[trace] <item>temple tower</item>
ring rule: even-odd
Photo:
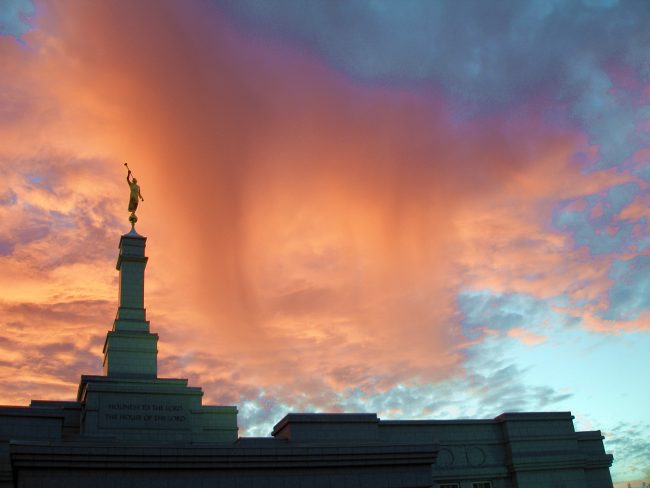
[[[207,406],[202,404],[203,392],[201,388],[189,386],[187,379],[159,378],[157,374],[157,350],[158,334],[151,333],[144,305],[144,275],[148,259],[145,254],[146,238],[135,231],[133,219],[131,232],[121,236],[116,268],[119,272],[119,287],[117,312],[112,328],[107,334],[103,350],[103,376],[82,375],[76,399],[81,405],[80,433],[85,436],[104,437],[127,441],[156,441],[188,443],[234,443],[237,439],[237,408],[233,406]]]
[[[144,274],[148,258],[145,255],[146,238],[133,230],[119,239],[119,254],[116,267],[120,274],[119,283],[118,310],[112,329],[107,335],[103,350],[104,356],[103,369],[105,376],[120,377],[157,378],[157,347],[158,335],[150,333],[144,305]]]

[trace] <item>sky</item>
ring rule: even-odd
[[[513,411],[572,411],[577,430],[602,430],[606,450],[615,456],[611,474],[617,483],[650,481],[650,391],[648,387],[650,327],[650,2],[630,0],[450,1],[388,0],[56,1],[0,0],[0,403],[22,405],[33,399],[74,399],[80,374],[101,374],[102,344],[115,316],[118,278],[115,266],[119,236],[129,231],[125,161],[133,171],[143,191],[136,230],[147,237],[146,307],[152,331],[159,333],[159,376],[185,377],[205,391],[205,404],[238,405],[240,435],[265,435],[289,411],[377,412],[382,419],[490,418]]]

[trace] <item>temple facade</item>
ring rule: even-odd
[[[117,265],[120,282],[117,315],[104,343],[103,375],[81,375],[76,401],[32,401],[29,406],[0,406],[0,487],[241,487],[471,488],[609,488],[613,486],[609,470],[614,457],[604,452],[601,431],[575,432],[571,412],[506,413],[489,420],[382,420],[373,413],[327,414],[289,413],[276,424],[269,438],[238,437],[237,406],[202,405],[202,388],[189,386],[186,379],[157,377],[157,334],[151,332],[144,305],[145,246],[147,239],[133,230],[120,238]]]

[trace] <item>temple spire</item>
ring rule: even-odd
[[[104,348],[104,374],[108,376],[121,376],[155,378],[157,374],[157,345],[158,335],[149,332],[149,323],[146,319],[146,310],[144,306],[144,274],[148,259],[145,255],[146,237],[139,235],[133,228],[129,233],[120,237],[119,254],[116,267],[120,272],[119,283],[118,308],[112,331],[108,332]]]

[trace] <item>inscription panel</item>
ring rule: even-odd
[[[99,427],[110,429],[190,429],[189,411],[180,399],[167,397],[131,395],[115,396],[102,397],[99,412]]]

